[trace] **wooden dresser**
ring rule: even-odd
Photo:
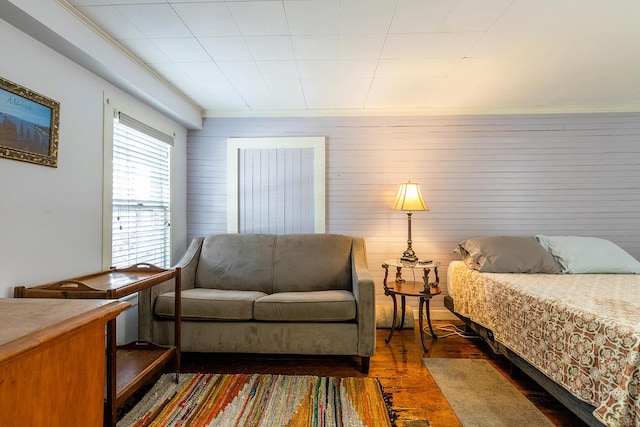
[[[113,268],[92,274],[32,287],[17,286],[14,290],[14,298],[77,299],[118,299],[173,279],[175,292],[175,313],[179,313],[174,320],[175,346],[159,346],[150,342],[137,340],[124,346],[116,346],[116,320],[107,323],[107,333],[106,348],[107,352],[106,369],[105,426],[114,427],[117,423],[117,409],[140,387],[162,371],[167,364],[174,360],[176,369],[176,380],[180,368],[181,282],[181,268],[165,269],[149,264],[142,263],[121,269]]]
[[[4,427],[41,426],[60,427],[77,426],[103,426],[106,355],[105,350],[105,328],[107,323],[128,307],[128,303],[105,300],[8,299],[0,299],[0,425]]]

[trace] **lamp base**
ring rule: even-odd
[[[411,263],[415,263],[419,260],[415,253],[411,248],[407,248],[403,253],[400,259],[402,261]]]

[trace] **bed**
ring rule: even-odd
[[[623,426],[640,426],[640,273],[640,263],[625,252],[627,265],[622,269],[608,265],[598,269],[608,273],[581,273],[584,269],[574,269],[576,262],[569,266],[552,251],[557,248],[541,245],[543,249],[539,256],[551,255],[542,262],[526,251],[524,255],[509,245],[485,245],[491,253],[483,259],[473,247],[464,249],[464,241],[460,247],[463,260],[452,262],[448,267],[448,294],[444,304],[484,338],[495,351],[503,354],[590,425]],[[500,254],[517,260],[506,261],[508,268],[500,267]],[[559,272],[545,272],[544,263],[553,271],[549,259],[554,262]],[[601,255],[587,264],[589,268],[603,260],[609,262]],[[620,265],[620,252],[612,260]],[[517,270],[505,274],[502,270]]]

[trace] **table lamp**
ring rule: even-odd
[[[396,210],[406,211],[408,218],[408,233],[407,248],[403,253],[400,259],[402,261],[413,263],[417,262],[418,258],[412,248],[411,227],[411,223],[412,213],[415,211],[430,211],[421,194],[419,184],[409,181],[406,183],[401,184],[397,194],[395,202],[391,209]]]

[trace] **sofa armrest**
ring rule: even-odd
[[[376,334],[375,305],[375,283],[371,274],[368,268],[366,256],[366,247],[364,239],[360,237],[354,237],[352,247],[352,271],[353,293],[356,300],[357,308],[357,320],[359,332],[358,354],[361,356],[372,356],[375,351]]]
[[[154,319],[154,311],[155,301],[158,296],[167,292],[171,292],[175,290],[175,280],[171,279],[145,290],[140,291],[138,297],[138,335],[140,340],[153,341],[152,332],[152,323]],[[181,290],[194,288],[196,271],[204,238],[199,236],[198,238],[193,239],[188,249],[181,259],[173,268],[181,268]]]

